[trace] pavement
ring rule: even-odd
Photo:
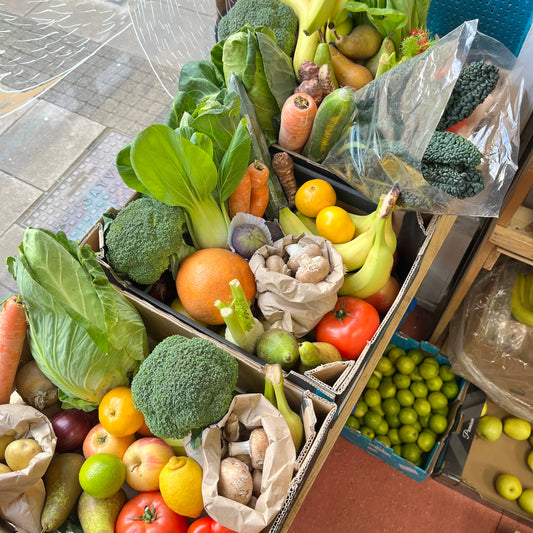
[[[6,266],[7,257],[16,255],[26,227],[42,227],[54,231],[63,230],[70,239],[81,239],[94,222],[110,207],[121,208],[134,193],[122,181],[116,169],[115,159],[119,150],[151,123],[164,123],[177,87],[179,68],[185,61],[208,57],[208,51],[214,42],[212,31],[215,14],[205,8],[215,4],[207,0],[190,0],[178,3],[174,0],[69,0],[59,3],[30,0],[0,0],[0,174],[1,208],[4,215],[0,220],[0,301],[18,289]]]

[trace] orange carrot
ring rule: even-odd
[[[247,172],[249,173],[251,181],[251,187],[254,188],[259,187],[266,184],[269,176],[269,169],[264,165],[260,162],[256,160],[248,166]]]
[[[0,313],[0,404],[8,404],[12,393],[15,378],[22,352],[27,329],[27,323],[24,309],[19,296],[13,295],[6,299]]]
[[[309,137],[317,111],[317,105],[312,97],[304,93],[296,93],[287,98],[283,106],[281,113],[280,132],[279,131],[278,143],[282,148],[296,152],[300,152]]]
[[[237,212],[241,212],[248,213],[250,209],[251,181],[249,172],[247,170],[236,189],[230,196],[228,202],[230,218],[233,218]]]
[[[259,217],[263,217],[269,202],[269,188],[266,183],[258,187],[254,187],[251,189],[250,208],[250,214]]]

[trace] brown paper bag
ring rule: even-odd
[[[337,293],[344,280],[344,267],[341,255],[333,247],[331,242],[318,236],[310,235],[305,233],[299,236],[289,235],[277,241],[271,246],[265,245],[255,252],[250,260],[249,265],[256,279],[257,291],[257,305],[268,322],[272,325],[279,322],[279,327],[294,334],[298,338],[302,337],[311,331],[325,314],[333,309],[337,301]],[[288,245],[296,243],[303,245],[312,243],[320,246],[323,255],[330,262],[331,268],[330,273],[326,279],[317,283],[303,283],[290,276],[269,270],[265,265],[266,259],[271,255],[278,255],[286,259],[285,249]]]
[[[219,423],[204,430],[202,437],[202,456],[203,472],[202,493],[206,512],[218,523],[239,533],[259,533],[270,523],[280,510],[285,499],[296,467],[296,451],[287,424],[282,416],[262,394],[251,393],[236,396],[232,402],[227,414]],[[262,490],[254,509],[217,494],[221,456],[221,442],[222,428],[231,412],[236,414],[245,427],[249,429],[262,426],[266,432],[269,439],[263,469]]]
[[[13,435],[16,439],[23,438],[33,438],[38,442],[43,451],[34,457],[26,469],[7,473],[0,476],[0,515],[6,520],[16,526],[18,533],[41,533],[40,519],[45,497],[45,490],[42,478],[48,467],[55,451],[56,439],[50,420],[42,413],[33,407],[21,404],[8,404],[0,406],[0,435]]]

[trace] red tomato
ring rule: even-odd
[[[222,526],[216,522],[210,517],[206,516],[198,519],[193,522],[189,527],[186,533],[235,533],[234,531]]]
[[[188,524],[187,518],[176,513],[169,508],[165,503],[159,491],[152,491],[138,494],[126,503],[121,510],[117,519],[115,527],[115,533],[186,533]]]
[[[334,309],[324,315],[315,328],[316,341],[327,342],[336,346],[344,359],[356,359],[361,353],[378,328],[380,323],[379,315],[376,309],[370,304],[361,299],[351,296],[339,297]]]

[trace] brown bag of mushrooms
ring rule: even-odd
[[[206,512],[218,523],[240,533],[255,533],[263,531],[279,512],[288,493],[289,487],[296,468],[296,452],[290,432],[284,418],[261,393],[238,394],[234,399],[225,417],[215,425],[204,430],[202,437],[202,464],[203,472],[202,493]]]
[[[344,281],[344,267],[341,255],[335,250],[330,241],[317,236],[305,233],[298,236],[290,235],[278,240],[271,246],[265,245],[255,252],[249,261],[249,265],[256,279],[257,291],[257,305],[267,321],[271,324],[291,332],[298,338],[303,337],[311,331],[325,314],[334,308],[337,300],[337,293]]]

